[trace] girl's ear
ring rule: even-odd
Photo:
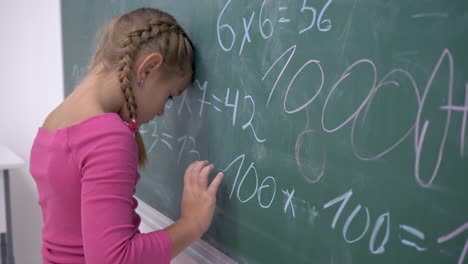
[[[142,62],[138,67],[136,75],[137,79],[137,81],[143,80],[154,70],[160,68],[163,62],[163,58],[160,52],[154,52],[146,56]]]

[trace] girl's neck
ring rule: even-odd
[[[91,71],[76,89],[76,94],[73,99],[78,102],[85,105],[95,105],[91,108],[98,109],[102,112],[113,112],[117,113],[123,117],[121,114],[125,114],[124,100],[116,74],[108,73],[99,73],[96,71]]]

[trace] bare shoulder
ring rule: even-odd
[[[49,114],[46,118],[42,126],[43,129],[50,131],[55,131],[61,129],[78,124],[92,117],[103,113],[103,111],[94,108],[89,106],[88,107],[68,105],[65,103],[63,103],[60,105],[51,112]]]
[[[63,102],[50,112],[43,123],[42,128],[49,131],[54,131],[79,124],[95,116],[97,116],[107,112],[111,109],[100,96],[100,92],[93,88],[95,85],[92,81],[88,81],[88,83],[83,83],[76,87],[71,94],[68,95]],[[118,95],[117,97],[120,98],[120,89]],[[109,96],[105,96],[106,100]]]
[[[51,112],[49,114],[46,118],[42,126],[43,129],[50,131],[55,131],[74,124],[75,122],[79,122],[79,118],[78,120],[71,112],[66,109],[64,109],[61,104]]]

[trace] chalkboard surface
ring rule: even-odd
[[[220,190],[213,225],[203,239],[240,263],[468,263],[468,146],[467,141],[468,97],[468,2],[463,0],[352,0],[242,1],[238,0],[208,1],[92,1],[62,1],[65,86],[68,95],[87,72],[86,66],[95,47],[95,32],[113,16],[143,6],[159,8],[174,15],[191,37],[197,50],[195,83],[167,109],[165,115],[141,127],[149,153],[150,165],[140,173],[142,177],[136,195],[175,221],[179,215],[184,169],[195,159],[208,159],[226,174]]]

